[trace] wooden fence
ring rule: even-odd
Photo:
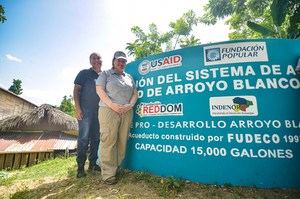
[[[23,166],[27,166],[26,167],[36,164],[45,160],[50,159],[54,157],[54,152],[52,151],[37,152],[33,152],[29,151],[31,152],[23,152],[11,153],[13,152],[8,153],[0,152],[0,170],[5,169],[17,169]]]

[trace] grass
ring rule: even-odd
[[[135,172],[133,175],[133,181],[136,182],[143,181],[147,183],[147,185],[151,187],[157,191],[160,196],[166,197],[170,196],[174,196],[178,194],[182,191],[185,184],[184,181],[176,179],[172,177],[165,178],[152,175],[148,173],[140,172]]]
[[[23,168],[18,170],[8,171],[0,171],[0,198],[26,199],[43,198],[104,198],[114,199],[165,198],[226,198],[230,199],[235,198],[289,198],[293,199],[300,198],[300,189],[260,189],[253,187],[237,187],[227,184],[223,186],[199,184],[185,181],[170,177],[166,178],[152,175],[148,173],[138,172],[134,172],[127,170],[121,170],[118,175],[120,180],[116,185],[110,186],[102,183],[100,173],[96,171],[88,174],[86,178],[78,179],[75,177],[76,173],[75,157],[72,157],[67,159],[61,158],[46,161],[28,168]]]
[[[13,199],[22,199],[20,198],[25,199],[30,198],[30,193],[32,192],[28,189],[25,189],[21,191],[18,191],[12,195],[11,196],[10,198]]]
[[[9,185],[13,183],[14,181],[19,180],[32,180],[41,179],[47,177],[57,178],[71,176],[69,175],[74,175],[74,172],[72,168],[75,167],[75,162],[74,158],[71,158],[67,160],[62,158],[57,158],[50,161],[45,161],[41,163],[28,168],[24,167],[18,170],[6,171],[1,171],[0,176],[0,185]]]

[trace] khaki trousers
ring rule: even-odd
[[[101,169],[102,179],[105,180],[116,175],[117,169],[120,165],[125,157],[128,137],[128,134],[132,120],[133,114],[133,109],[123,114],[119,114],[115,112],[111,109],[107,107],[100,107],[99,112],[100,134],[100,151]]]

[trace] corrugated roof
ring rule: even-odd
[[[67,149],[72,150],[76,149],[77,145],[77,138],[74,136],[67,135],[61,132],[43,132],[41,133],[0,133],[0,153],[24,152],[35,152],[44,151],[63,150]]]
[[[75,143],[70,141],[73,140],[73,137],[71,137],[65,134],[61,134],[61,136],[59,140],[57,140],[57,141],[54,145],[54,149],[57,150],[63,148],[68,148],[70,150],[75,149],[77,146],[77,138]]]

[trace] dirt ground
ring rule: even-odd
[[[96,172],[88,173],[87,178],[77,179],[75,176],[75,169],[70,169],[68,177],[65,176],[59,179],[49,177],[36,180],[27,180],[17,181],[9,185],[1,185],[0,188],[1,198],[43,198],[79,198],[116,199],[158,199],[162,198],[207,199],[233,199],[237,198],[270,199],[300,199],[300,189],[263,189],[244,187],[222,186],[198,184],[189,182],[180,182],[154,176],[136,172],[124,171],[119,175],[120,181],[115,185],[105,185],[100,179],[100,173]]]

